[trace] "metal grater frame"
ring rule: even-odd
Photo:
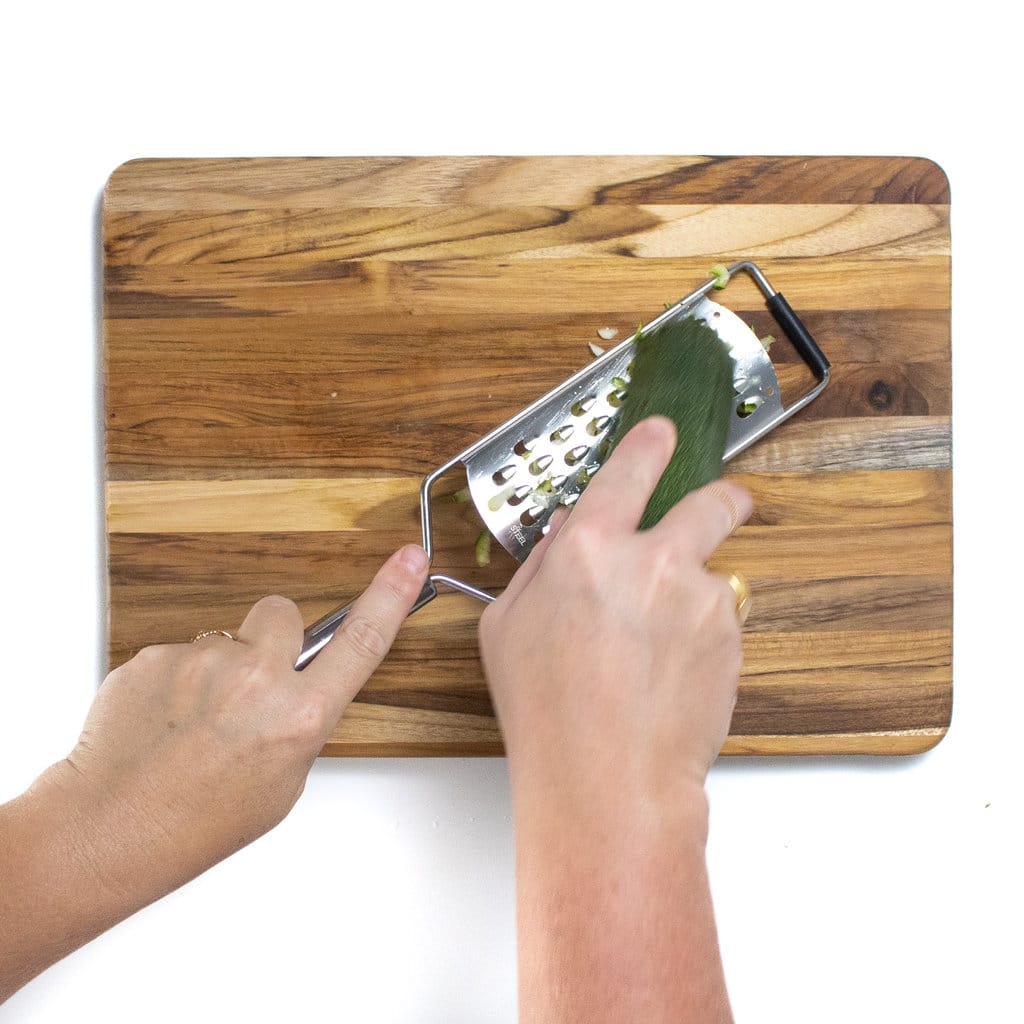
[[[745,271],[757,283],[774,317],[816,377],[816,384],[787,406],[783,406],[775,368],[762,342],[736,314],[707,297],[718,282],[714,277],[638,329],[634,335],[593,360],[588,365],[423,478],[419,495],[423,545],[429,557],[433,555],[430,492],[435,481],[460,464],[464,465],[470,495],[485,526],[515,559],[522,562],[547,530],[549,518],[558,506],[573,504],[602,463],[609,446],[609,433],[628,390],[630,369],[638,339],[671,321],[694,316],[714,329],[729,348],[734,364],[734,414],[730,421],[724,462],[733,458],[815,399],[828,384],[830,363],[782,295],[774,290],[759,268],[748,260],[727,267],[729,276]],[[296,667],[302,669],[328,641],[350,610],[352,603],[333,611],[308,628]],[[440,583],[489,603],[494,595],[443,573],[431,573],[412,611],[434,599]]]

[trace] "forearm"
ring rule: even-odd
[[[636,1020],[651,1024],[663,1022],[728,1022],[731,1018],[719,952],[705,861],[707,810],[702,791],[668,814],[654,803],[623,808],[612,814],[607,803],[588,814],[579,802],[517,800],[517,925],[519,933],[520,1014],[521,1024],[598,1024]]]
[[[0,1003],[38,974],[160,895],[157,882],[144,860],[129,866],[128,842],[119,841],[114,824],[68,785],[69,766],[63,763],[50,767],[26,793],[0,808]]]

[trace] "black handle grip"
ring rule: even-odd
[[[775,317],[798,352],[806,362],[819,380],[825,379],[830,368],[829,362],[809,332],[781,293],[776,292],[767,299],[768,308]]]

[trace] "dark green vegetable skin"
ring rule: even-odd
[[[627,394],[611,440],[610,452],[633,425],[650,416],[660,414],[674,420],[679,438],[674,454],[648,504],[639,528],[650,529],[686,494],[720,477],[734,397],[734,364],[727,347],[712,329],[694,318],[671,322],[638,340]]]

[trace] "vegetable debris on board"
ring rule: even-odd
[[[676,449],[647,506],[639,528],[651,528],[686,494],[721,476],[734,393],[734,364],[728,349],[718,334],[704,323],[692,318],[674,321],[638,339],[628,392],[610,442],[612,451],[633,425],[652,415],[665,415],[676,424],[678,439]]]
[[[490,564],[491,535],[488,529],[483,529],[478,536],[475,545],[475,555],[477,565],[482,567]]]
[[[717,290],[724,289],[728,283],[730,278],[730,272],[723,264],[717,263],[711,267],[709,273],[715,280],[712,287]]]

